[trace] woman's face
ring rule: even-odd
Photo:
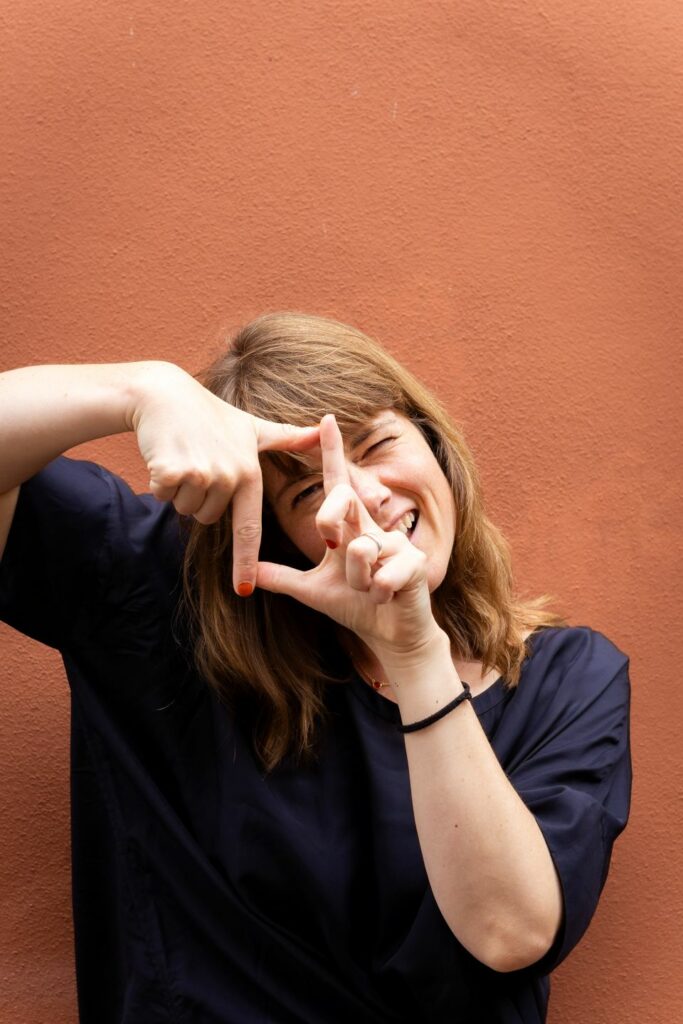
[[[428,558],[428,581],[430,592],[434,591],[444,579],[455,538],[456,526],[456,509],[450,485],[421,431],[402,414],[391,409],[380,412],[351,437],[344,437],[346,460],[351,485],[378,526],[385,531],[401,529]],[[324,497],[322,482],[320,449],[316,448],[307,456],[300,479],[290,480],[269,463],[264,464],[263,471],[265,493],[284,532],[299,550],[315,565],[322,560],[327,547],[316,528],[315,517]]]

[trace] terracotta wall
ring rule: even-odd
[[[644,1024],[679,1019],[680,1005],[681,688],[680,683],[680,429],[683,104],[683,13],[679,0],[556,0],[551,5],[522,0],[231,1],[7,0],[0,5],[0,148],[2,369],[29,363],[166,358],[195,371],[215,352],[221,331],[265,310],[292,308],[334,315],[373,332],[438,391],[465,427],[481,468],[490,511],[512,542],[519,585],[530,592],[552,591],[573,622],[601,629],[632,657],[635,787],[631,825],[618,844],[603,901],[586,939],[555,976],[551,1023]],[[0,1015],[2,1024],[67,1024],[75,1019],[69,896],[68,783],[68,694],[57,655],[2,630],[0,740]],[[145,486],[134,442],[124,437],[81,449]]]

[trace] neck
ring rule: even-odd
[[[342,627],[338,627],[337,633],[340,644],[347,654],[357,671],[361,675],[373,686],[375,681],[386,685],[381,691],[386,694],[390,688],[386,674],[380,662],[367,645],[360,640],[356,634]],[[499,674],[497,669],[483,665],[478,661],[466,661],[458,657],[456,652],[453,652],[453,662],[459,676],[463,679],[472,680],[471,685],[477,691],[481,690],[483,682],[489,684],[497,678]]]
[[[382,665],[367,645],[359,639],[357,635],[343,627],[338,627],[338,637],[340,644],[358,671],[367,678],[371,678],[384,682],[388,682]]]

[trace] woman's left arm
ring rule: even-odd
[[[535,963],[550,949],[562,920],[563,902],[561,889],[545,839],[536,821],[504,773],[472,707],[466,702],[437,722],[405,737],[415,822],[425,866],[437,905],[456,938],[480,961],[498,971],[513,971]],[[320,428],[325,499],[316,517],[316,527],[330,548],[318,566],[304,573],[288,566],[259,562],[257,581],[259,587],[289,595],[331,617],[366,643],[381,663],[396,693],[403,723],[422,720],[454,699],[464,689],[452,661],[449,639],[434,620],[427,580],[427,557],[399,531],[382,532],[350,485],[341,435],[333,417],[323,417]]]
[[[501,973],[521,969],[538,961],[551,947],[562,922],[563,902],[561,886],[541,829],[505,774],[470,703],[466,702],[426,728],[405,734],[406,749],[415,822],[426,870],[437,905],[456,938],[480,961]],[[449,640],[441,631],[416,654],[384,655],[381,663],[392,683],[404,725],[421,720],[451,701],[463,688],[452,661]]]

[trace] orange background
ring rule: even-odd
[[[0,10],[2,260],[0,266],[3,368],[34,363],[168,358],[194,372],[215,353],[221,332],[263,311],[287,308],[332,315],[373,333],[437,391],[463,425],[479,462],[490,514],[511,540],[519,586],[528,592],[552,591],[571,620],[605,632],[632,659],[634,796],[631,825],[617,844],[603,901],[585,940],[554,976],[550,1023],[647,1024],[678,1019],[681,1004],[680,875],[683,692],[680,685],[680,424],[683,107],[683,14],[679,0],[504,2],[421,0],[165,1],[131,0],[4,1]],[[70,924],[68,809],[68,693],[58,655],[3,629],[0,729],[0,1015],[2,1024],[68,1024],[76,1016]],[[80,448],[144,488],[145,478],[133,439],[125,436]]]

